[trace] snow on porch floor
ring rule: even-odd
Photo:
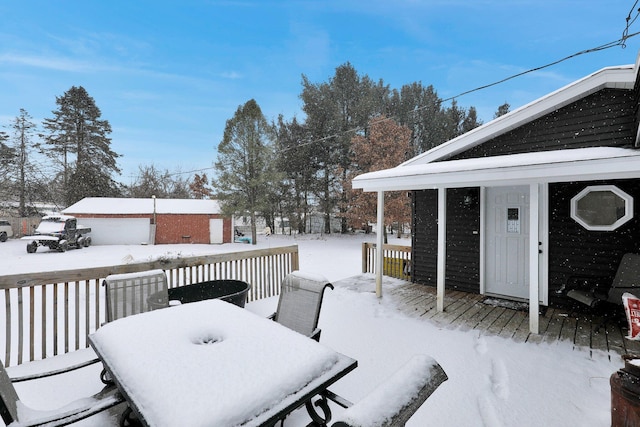
[[[383,284],[383,296],[390,296],[403,313],[411,317],[426,320],[448,329],[476,330],[488,335],[498,336],[518,342],[547,343],[566,340],[572,342],[575,348],[586,348],[608,352],[610,360],[625,354],[640,354],[640,341],[626,340],[627,327],[612,321],[602,324],[602,316],[560,308],[547,307],[539,319],[539,334],[529,333],[529,319],[528,310],[523,310],[509,304],[482,303],[487,298],[483,295],[446,290],[444,301],[444,312],[436,312],[436,287],[401,281],[384,277]],[[347,279],[336,283],[350,288],[375,289],[375,277],[368,274]]]

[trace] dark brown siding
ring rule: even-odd
[[[479,188],[463,189],[447,189],[447,244],[446,275],[445,284],[446,288],[479,293],[479,214]],[[436,190],[414,191],[413,258],[413,280],[420,283],[435,285],[437,280],[437,221],[438,201]]]
[[[607,181],[553,184],[549,184],[549,293],[550,303],[561,303],[567,300],[555,291],[563,286],[570,275],[604,276],[608,278],[608,283],[612,280],[622,256],[628,252],[639,252],[640,221],[639,217],[640,181],[634,180],[621,180],[617,181]],[[634,197],[634,218],[614,231],[588,231],[570,217],[570,200],[588,185],[612,184]]]
[[[459,188],[447,190],[447,238],[446,261],[446,288],[468,292],[479,293],[480,232],[480,213],[479,188]]]
[[[413,192],[414,201],[413,206],[412,249],[412,266],[413,280],[417,282],[436,286],[437,262],[437,223],[438,199],[436,190],[422,190]]]
[[[453,159],[461,159],[563,149],[603,146],[632,147],[635,137],[635,126],[634,122],[636,107],[633,91],[617,89],[603,89],[541,118],[457,155]]]
[[[640,80],[636,76],[636,80],[634,86],[634,107],[635,105],[634,114],[635,122],[634,126],[633,135],[638,135],[638,130],[640,123]],[[636,142],[636,146],[638,146],[637,144]]]

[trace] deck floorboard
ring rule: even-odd
[[[485,296],[458,291],[446,290],[444,300],[444,312],[438,312],[436,305],[436,287],[407,283],[389,287],[385,292],[392,296],[400,310],[412,316],[432,322],[449,329],[476,330],[483,334],[502,337],[516,342],[539,343],[551,344],[563,341],[571,342],[575,348],[587,349],[609,353],[609,357],[618,357],[627,353],[640,354],[640,341],[633,341],[626,339],[626,325],[611,321],[603,322],[601,317],[582,312],[578,313],[568,309],[548,307],[539,318],[539,334],[530,334],[529,329],[529,314],[527,309],[517,308],[496,304],[496,298],[492,298],[490,303],[483,303]]]

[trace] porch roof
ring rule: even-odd
[[[590,148],[570,149],[436,162],[423,164],[403,165],[388,169],[359,175],[352,182],[353,188],[359,188],[365,191],[383,191],[427,189],[478,186],[519,185],[535,183],[582,181],[604,179],[617,179],[640,178],[640,151],[626,148],[606,147],[592,147]]]

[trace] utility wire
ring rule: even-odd
[[[553,66],[573,58],[586,54],[604,50],[617,46],[626,47],[626,39],[637,36],[640,32],[628,34],[628,29],[632,22],[636,20],[640,13],[640,9],[633,19],[630,19],[631,11],[627,20],[628,24],[623,35],[620,39],[607,43],[603,45],[578,52],[544,65],[529,69],[525,71],[515,74],[494,82],[471,89],[445,99],[440,102],[445,102],[453,100],[468,94],[489,88],[495,86],[524,75],[545,69]],[[361,127],[350,129],[309,141],[301,143],[293,147],[284,148],[279,152],[284,152],[301,147],[321,142],[335,137],[339,137],[348,133],[354,133],[365,130]],[[417,107],[411,112],[417,113],[431,106],[423,106]],[[379,121],[393,120],[389,117]],[[637,5],[640,0],[636,0]]]
[[[637,32],[632,34],[626,34],[621,38],[615,41],[597,47],[584,50],[565,57],[547,64],[524,71],[510,76],[495,82],[472,89],[443,100],[443,102],[455,99],[465,95],[497,85],[521,76],[553,66],[573,58],[586,54],[604,50],[617,46],[626,47],[626,39],[637,36],[640,32]],[[636,15],[635,20],[638,16]]]
[[[629,34],[629,30],[631,26],[640,16],[640,9],[636,8],[640,0],[635,0],[634,4],[631,9],[626,19],[626,25],[623,31],[621,38],[611,42],[596,47],[583,50],[546,64],[517,73],[497,81],[474,88],[442,100],[441,102],[451,101],[463,96],[501,84],[524,75],[545,69],[579,56],[604,50],[619,46],[626,49],[626,41],[630,38],[637,36],[640,32]],[[294,146],[281,149],[277,153],[282,153],[305,146],[325,141],[329,139],[342,136],[349,133],[354,133],[365,130],[361,127],[357,127],[330,135],[304,142]],[[184,172],[180,172],[170,175],[179,175],[187,173],[199,172],[212,169],[213,167],[206,168]],[[412,112],[417,113],[431,106],[416,107]],[[389,117],[379,121],[393,120]],[[631,17],[635,10],[635,17]]]
[[[631,8],[629,13],[626,19],[626,26],[624,31],[623,32],[623,37],[622,37],[624,40],[622,45],[624,49],[624,47],[626,47],[625,43],[630,27],[636,20],[640,14],[640,9],[636,9],[636,16],[633,18],[631,18],[631,14],[633,13],[637,6],[639,0],[636,0],[634,4]]]

